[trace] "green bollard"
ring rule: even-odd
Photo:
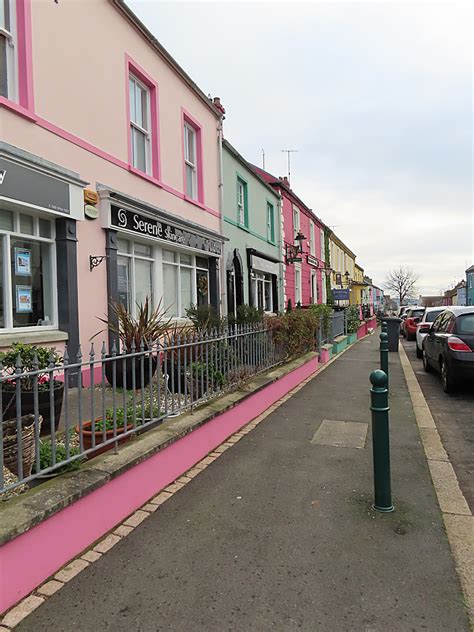
[[[387,391],[389,391],[389,374],[388,351],[388,334],[383,330],[379,337],[380,339],[380,369],[386,374],[387,378]]]
[[[394,510],[391,498],[390,459],[389,430],[389,414],[387,380],[387,376],[382,370],[375,370],[370,375],[370,381],[372,385],[371,392],[372,430],[374,478],[374,509],[381,512],[390,512]]]

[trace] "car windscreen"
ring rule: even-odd
[[[426,315],[425,322],[434,322],[435,318],[444,310],[438,310],[440,311],[436,311],[428,312]]]
[[[474,335],[474,313],[470,314],[460,315],[456,320],[456,332],[460,334]]]

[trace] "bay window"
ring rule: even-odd
[[[201,306],[209,304],[209,262],[207,258],[187,253],[163,249],[162,253],[163,289],[164,307],[167,311],[167,316],[186,318],[186,310],[193,305]]]
[[[152,304],[153,290],[153,255],[151,246],[139,242],[135,242],[123,239],[118,239],[118,253],[117,262],[118,284],[118,301],[125,306],[132,315],[136,316],[137,310],[137,306],[143,304],[148,296]]]
[[[0,214],[0,327],[10,331],[20,328],[41,326],[48,327],[56,326],[55,268],[54,261],[55,251],[53,222],[24,213],[3,209]]]

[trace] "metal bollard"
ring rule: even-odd
[[[386,374],[387,378],[387,392],[389,389],[389,374],[388,351],[388,334],[383,329],[379,337],[380,339],[380,369]]]
[[[389,433],[389,414],[387,380],[387,374],[380,370],[375,370],[370,375],[370,381],[372,385],[371,392],[372,432],[374,479],[374,509],[381,512],[390,512],[394,510],[391,497],[390,456]]]

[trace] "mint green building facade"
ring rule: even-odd
[[[247,165],[246,161],[228,141],[223,141],[223,234],[229,240],[225,242],[223,263],[225,280],[223,303],[225,313],[235,314],[239,305],[244,304],[254,306],[270,314],[281,311],[283,304],[283,273],[281,231],[281,200],[277,193]]]

